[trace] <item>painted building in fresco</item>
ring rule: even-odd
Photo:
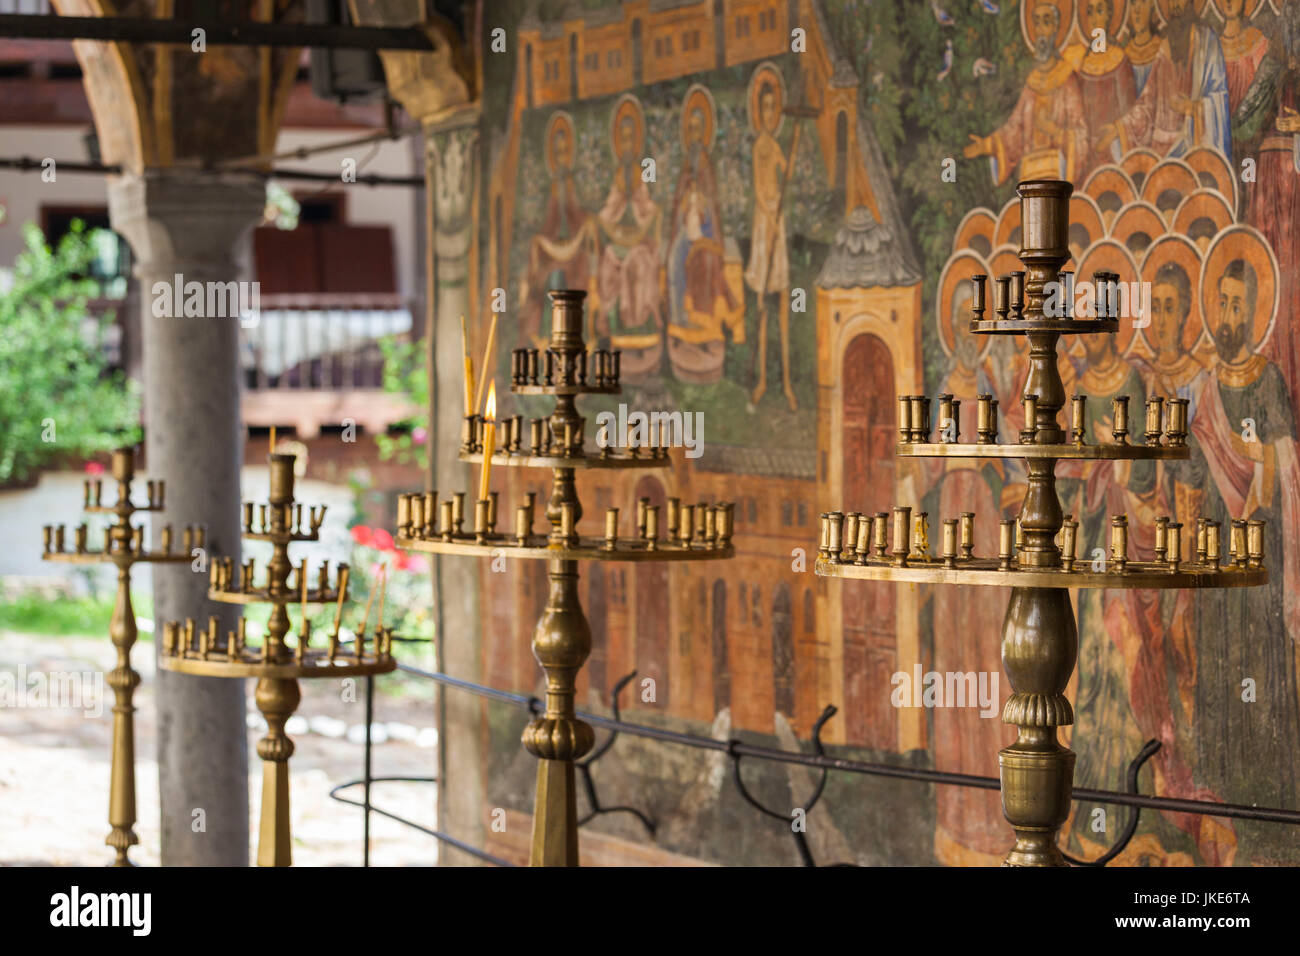
[[[1073,181],[1070,269],[1152,284],[1149,313],[1111,338],[1067,342],[1066,389],[1088,393],[1092,435],[1106,435],[1111,395],[1188,397],[1195,450],[1190,463],[1063,463],[1058,471],[1064,507],[1098,547],[1111,513],[1125,512],[1148,527],[1155,515],[1267,518],[1271,587],[1216,595],[1088,592],[1078,596],[1077,786],[1115,789],[1145,739],[1163,743],[1142,786],[1161,795],[1295,807],[1299,729],[1295,635],[1300,633],[1300,482],[1294,444],[1300,387],[1300,4],[1292,0],[1064,0],[896,6],[855,0],[639,0],[625,3],[505,4],[482,20],[511,30],[509,53],[487,61],[479,296],[501,287],[510,303],[502,346],[535,346],[548,335],[547,288],[587,289],[587,337],[622,349],[627,407],[704,413],[704,454],[659,472],[579,476],[589,516],[613,505],[629,516],[636,500],[736,501],[735,561],[682,567],[588,565],[581,580],[596,647],[584,673],[588,708],[606,707],[611,686],[629,671],[654,679],[654,700],[630,692],[623,705],[639,721],[796,747],[828,703],[838,708],[822,738],[851,754],[996,777],[996,752],[1014,733],[976,710],[893,707],[893,674],[914,669],[999,672],[999,630],[1006,596],[988,589],[829,583],[812,575],[819,512],[844,504],[869,513],[913,502],[936,518],[976,511],[976,552],[994,548],[998,519],[1015,515],[1025,488],[1017,462],[895,460],[894,397],[899,393],[995,394],[1013,430],[1027,354],[1012,339],[968,335],[969,277],[1018,268],[1017,180],[1045,176]],[[820,861],[994,863],[1012,842],[995,793],[854,778],[836,779],[809,824]],[[664,853],[738,862],[778,862],[792,852],[780,830],[737,848],[727,834],[748,813],[713,758],[622,740],[611,757],[607,800],[643,806],[661,822],[654,844]],[[1300,862],[1300,841],[1285,828],[1149,813],[1121,863]],[[484,575],[484,679],[515,690],[539,685],[528,642],[546,593],[543,567]],[[489,721],[493,793],[526,792],[531,767],[506,719]],[[1111,808],[1108,832],[1096,832],[1090,807],[1077,803],[1066,850],[1098,856],[1124,824]],[[782,768],[765,770],[773,806],[795,805],[806,779]],[[591,825],[615,848],[648,842],[635,822],[610,816]],[[511,470],[509,494],[548,491],[544,477]],[[517,399],[505,414],[542,415],[547,408]],[[619,403],[591,399],[589,416]]]

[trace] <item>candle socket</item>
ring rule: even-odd
[[[463,534],[463,529],[465,513],[465,492],[455,492],[452,499],[452,523],[453,533],[457,535]]]
[[[1057,273],[1057,279],[1060,301],[1060,306],[1048,315],[1045,309],[1046,317],[1061,319],[1074,319],[1074,271],[1064,270]]]
[[[666,521],[667,536],[669,540],[676,539],[680,525],[681,509],[681,505],[680,498],[674,497],[667,498]]]
[[[1112,399],[1113,419],[1112,433],[1114,442],[1119,445],[1127,445],[1128,427],[1129,396],[1121,396]]]
[[[1168,526],[1167,537],[1167,565],[1170,573],[1177,573],[1180,569],[1182,558],[1182,523],[1171,522]]]
[[[837,511],[827,514],[828,527],[829,531],[827,545],[827,559],[832,563],[838,564],[841,560],[843,527],[844,515]]]
[[[647,509],[646,518],[646,533],[645,537],[647,550],[654,551],[658,546],[660,506],[652,505]],[[713,526],[713,533],[710,537],[710,547],[716,543],[716,509],[709,509],[709,524]]]
[[[1122,515],[1112,516],[1111,539],[1111,563],[1117,573],[1124,573],[1127,565],[1128,551],[1128,521],[1126,516]]]
[[[1062,566],[1065,571],[1073,571],[1077,556],[1077,535],[1079,522],[1071,517],[1067,517],[1063,523],[1062,529],[1063,533],[1062,550]]]
[[[889,515],[885,512],[877,512],[872,523],[872,547],[876,557],[883,559],[888,551],[888,529]]]
[[[689,547],[694,535],[694,505],[687,504],[682,506],[681,511],[681,519],[679,540],[683,546]]]
[[[490,502],[486,499],[479,499],[475,501],[474,530],[476,542],[480,544],[486,543],[488,531],[488,525],[490,510]]]
[[[939,439],[941,443],[948,443],[955,440],[950,430],[953,416],[953,398],[951,394],[946,393],[939,396],[938,415]]]
[[[499,491],[491,491],[488,496],[487,531],[491,534],[495,534],[498,516]]]
[[[440,510],[440,533],[444,541],[448,541],[452,540],[453,530],[453,504],[452,500],[441,501]]]
[[[910,425],[913,442],[928,442],[930,438],[930,401],[926,396],[911,396],[911,408]]]
[[[1038,396],[1034,394],[1027,394],[1022,397],[1025,416],[1025,424],[1020,434],[1021,443],[1034,443],[1038,430],[1037,421],[1037,412]]]
[[[861,516],[859,512],[850,512],[845,517],[845,525],[843,535],[844,547],[844,551],[850,553],[855,549],[857,538],[859,521]]]
[[[911,508],[906,506],[893,507],[892,532],[892,554],[894,558],[894,564],[898,567],[905,567],[910,549],[911,527]]]
[[[561,516],[559,530],[562,543],[569,547],[577,547],[579,539],[575,529],[575,512],[573,502],[566,501],[561,504]]]
[[[972,287],[971,307],[972,311],[972,322],[978,322],[983,320],[986,306],[985,292],[986,288],[987,276],[982,274],[976,274],[971,277]]]
[[[1168,547],[1168,528],[1170,521],[1169,516],[1158,516],[1155,520],[1155,534],[1154,551],[1156,562],[1161,563],[1166,562]]]
[[[994,412],[994,403],[992,394],[985,393],[977,396],[977,435],[979,444],[990,444],[996,442],[997,430]]]
[[[1146,402],[1145,426],[1144,437],[1147,446],[1160,446],[1163,432],[1162,425],[1164,403],[1162,397],[1151,397]]]
[[[1247,566],[1252,569],[1258,569],[1264,567],[1264,521],[1256,519],[1250,519],[1247,523]]]
[[[612,507],[607,509],[605,517],[605,550],[612,551],[616,549],[618,538],[618,522],[619,508]]]
[[[955,568],[957,556],[958,519],[943,519],[943,563],[945,568]]]
[[[926,563],[930,560],[928,535],[929,529],[928,512],[923,511],[916,514],[913,531],[913,555]]]
[[[1220,523],[1216,521],[1206,521],[1206,552],[1204,563],[1212,570],[1219,571],[1221,558]]]
[[[898,431],[900,444],[913,441],[912,416],[912,405],[911,396],[901,395],[898,399]]]
[[[1166,437],[1169,447],[1182,447],[1186,445],[1189,400],[1181,398],[1170,398],[1167,403],[1166,430]]]
[[[857,523],[857,530],[854,545],[854,559],[856,564],[864,565],[869,552],[874,523],[871,515],[861,515]]]
[[[1017,320],[1023,319],[1025,278],[1026,273],[1022,270],[1017,270],[1010,273],[1008,293],[1010,312],[1010,318]]]
[[[962,512],[960,516],[960,555],[963,560],[969,560],[973,558],[973,540],[975,512]]]
[[[999,534],[999,570],[1008,571],[1013,570],[1014,546],[1017,523],[1015,519],[1004,519],[1000,521]]]
[[[995,278],[993,286],[993,308],[995,321],[1004,321],[1008,318],[1010,276],[1002,276]]]
[[[1244,567],[1247,561],[1246,532],[1246,521],[1241,519],[1232,519],[1231,523],[1229,543],[1231,562],[1231,566],[1238,569]]]
[[[1208,522],[1206,518],[1197,516],[1195,528],[1196,553],[1197,561],[1204,564],[1208,548],[1207,526]]]
[[[1086,442],[1086,394],[1075,394],[1072,399],[1072,430],[1071,437],[1074,444],[1081,446]]]

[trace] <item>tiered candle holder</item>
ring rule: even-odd
[[[1056,418],[1067,400],[1057,363],[1057,342],[1062,334],[1115,333],[1118,329],[1116,275],[1100,272],[1094,277],[1105,292],[1100,316],[1085,318],[1044,314],[1045,285],[1054,280],[1069,288],[1071,275],[1058,271],[1068,258],[1068,201],[1073,186],[1064,181],[1030,181],[1019,184],[1024,245],[1019,255],[1027,270],[994,281],[994,317],[984,318],[986,276],[974,276],[972,334],[1024,334],[1030,342],[1030,366],[1023,393],[1026,427],[1011,444],[999,442],[996,402],[989,396],[977,396],[976,442],[961,442],[960,403],[950,395],[939,396],[939,442],[932,441],[931,404],[925,396],[900,396],[897,455],[908,457],[1021,457],[1027,462],[1028,486],[1019,518],[1001,521],[998,555],[975,555],[973,512],[944,518],[940,554],[930,555],[928,515],[903,507],[872,515],[833,512],[822,515],[817,573],[822,576],[926,583],[1005,586],[1013,589],[1003,627],[1002,662],[1014,692],[1003,709],[1002,722],[1018,725],[1018,739],[999,754],[1003,810],[1017,837],[1004,865],[1066,865],[1055,840],[1069,812],[1075,754],[1058,742],[1056,727],[1073,724],[1073,710],[1064,693],[1077,659],[1077,626],[1068,588],[1211,588],[1265,585],[1263,521],[1233,521],[1230,528],[1199,518],[1191,546],[1184,550],[1184,529],[1167,518],[1155,519],[1155,561],[1130,560],[1127,515],[1112,516],[1109,553],[1100,563],[1078,558],[1078,520],[1063,514],[1056,488],[1055,466],[1062,459],[1130,460],[1187,459],[1187,402],[1177,398],[1148,401],[1142,445],[1128,443],[1128,398],[1115,399],[1111,441],[1089,445],[1085,431],[1086,396],[1073,397],[1073,427],[1068,438]]]
[[[347,594],[349,567],[344,563],[337,566],[334,585],[330,586],[328,561],[320,565],[313,581],[305,562],[295,567],[287,555],[290,543],[318,541],[325,507],[307,509],[294,501],[294,455],[270,454],[270,501],[257,506],[256,523],[253,503],[243,504],[243,539],[270,542],[273,551],[260,586],[253,559],[236,568],[231,558],[212,558],[209,600],[230,604],[268,603],[273,606],[261,645],[249,645],[244,618],[236,631],[220,635],[216,616],[210,618],[205,628],[197,628],[194,619],[164,624],[160,664],[166,670],[201,676],[231,678],[258,678],[255,701],[269,728],[256,749],[264,764],[258,858],[259,866],[291,866],[288,762],[295,748],[284,727],[302,699],[298,679],[355,677],[391,672],[396,666],[392,653],[393,629],[383,627],[382,596],[376,625],[368,645],[366,620],[350,646],[340,646],[341,610]],[[307,607],[334,603],[337,609],[324,646],[313,647]],[[294,646],[285,643],[291,629],[287,606],[296,603],[303,607]]]
[[[665,468],[671,464],[662,436],[616,454],[611,450],[612,436],[603,436],[595,452],[584,451],[585,417],[576,410],[577,395],[619,393],[619,353],[587,350],[582,337],[584,291],[552,290],[552,333],[547,351],[520,350],[512,354],[512,389],[516,394],[553,396],[556,404],[549,418],[531,420],[525,448],[522,418],[504,419],[502,449],[496,451],[496,421],[467,415],[460,452],[463,462],[482,462],[486,452],[496,466],[551,468],[553,475],[551,495],[544,513],[549,527],[535,531],[535,494],[529,493],[515,510],[511,532],[497,530],[497,492],[490,492],[476,501],[468,528],[464,492],[440,500],[437,491],[401,495],[398,505],[397,547],[417,552],[548,560],[550,589],[547,605],[536,627],[532,650],[547,676],[546,711],[524,730],[524,747],[539,760],[530,862],[535,866],[579,865],[574,762],[591,750],[595,739],[591,727],[575,717],[576,678],[591,649],[591,633],[578,596],[578,561],[688,561],[732,558],[733,504],[685,505],[670,497],[661,525],[659,508],[643,498],[637,502],[635,536],[619,536],[619,508],[607,509],[603,536],[581,536],[577,526],[584,513],[573,480],[578,469]]]
[[[164,508],[165,482],[147,481],[148,504],[139,507],[131,502],[136,460],[132,448],[119,448],[112,453],[111,475],[117,483],[117,500],[112,506],[102,504],[102,480],[86,480],[83,512],[113,516],[113,522],[106,530],[106,549],[97,552],[87,548],[88,528],[84,522],[73,529],[72,550],[67,550],[67,527],[44,525],[43,560],[74,564],[114,563],[118,572],[118,589],[108,631],[117,653],[117,664],[106,676],[114,695],[109,820],[111,829],[105,843],[115,850],[114,866],[129,866],[128,849],[140,841],[133,828],[136,821],[133,698],[141,677],[130,665],[130,652],[139,636],[130,594],[130,572],[135,563],[178,563],[192,560],[191,547],[203,547],[205,533],[202,527],[187,527],[183,530],[181,552],[172,551],[173,535],[170,524],[161,533],[162,552],[146,550],[143,527],[132,526],[132,516],[138,513],[160,513]]]

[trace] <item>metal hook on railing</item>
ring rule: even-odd
[[[1125,850],[1135,834],[1140,818],[1141,808],[1134,806],[1131,810],[1126,826],[1113,846],[1103,854],[1094,860],[1082,860],[1063,853],[1064,860],[1075,866],[1103,867]],[[1138,775],[1143,765],[1156,753],[1161,749],[1162,743],[1156,739],[1149,739],[1129,765],[1127,775],[1127,793],[1138,796]]]
[[[581,776],[591,810],[579,820],[577,825],[581,827],[597,816],[602,814],[622,812],[632,814],[641,822],[653,839],[658,825],[640,810],[627,806],[604,807],[600,804],[591,772],[591,766],[611,749],[618,735],[618,731],[611,731],[607,739],[583,760],[575,762],[575,768]],[[614,720],[621,720],[619,696],[622,691],[637,675],[634,669],[615,684],[610,695],[610,704]]]
[[[740,767],[741,757],[735,748],[740,741],[733,737],[728,743],[727,753],[733,763],[733,778],[742,797],[752,806],[764,814],[787,824],[792,824],[795,810],[789,813],[781,813],[764,806],[750,793],[743,780]],[[828,704],[814,724],[811,733],[811,741],[814,752],[817,756],[824,756],[824,747],[820,739],[821,728],[838,711],[834,705]],[[791,825],[791,832],[803,866],[816,867],[804,829]],[[823,794],[827,780],[828,768],[823,768],[818,782],[811,796],[798,810],[802,811],[805,820]]]

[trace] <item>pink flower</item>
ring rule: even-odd
[[[418,571],[423,570],[424,564],[420,557],[406,552],[398,552],[394,563],[395,569],[403,571]]]
[[[105,467],[102,463],[95,461],[88,461],[85,465],[85,473],[94,476],[102,475],[105,471]]]
[[[370,546],[382,551],[391,551],[395,549],[395,545],[394,540],[389,532],[382,528],[375,528],[372,533],[372,537],[368,543]]]
[[[351,528],[351,535],[354,542],[359,545],[364,546],[373,546],[374,536],[374,530],[364,525],[358,525]]]
[[[412,430],[412,440],[415,445],[421,445],[425,444],[428,438],[428,432],[423,426],[418,426]]]

